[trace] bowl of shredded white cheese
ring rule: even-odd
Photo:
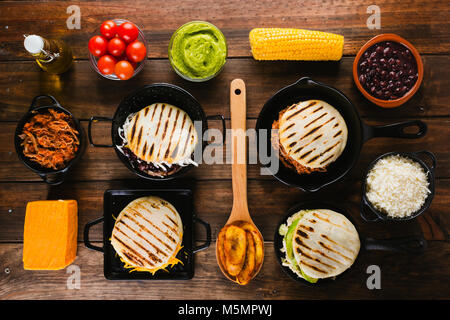
[[[418,216],[428,209],[434,196],[434,170],[436,166],[436,158],[430,151],[420,151],[415,153],[397,152],[392,152],[381,155],[370,164],[365,177],[362,188],[362,198],[361,215],[363,219],[367,221],[386,220],[409,220]],[[426,156],[432,160],[431,166],[425,163],[419,156]],[[366,208],[369,208],[373,215],[368,214]]]

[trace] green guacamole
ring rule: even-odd
[[[173,34],[169,48],[169,58],[173,68],[180,74],[188,79],[199,80],[211,78],[218,73],[226,62],[227,49],[225,37],[219,29],[210,23],[199,21],[193,21],[182,26]]]

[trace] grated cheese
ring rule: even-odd
[[[393,155],[380,159],[368,173],[366,184],[366,196],[370,203],[378,210],[393,218],[403,218],[411,215],[422,207],[430,191],[428,187],[429,185],[427,175],[420,164],[408,158],[397,155]]]

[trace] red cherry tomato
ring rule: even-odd
[[[117,57],[121,57],[124,52],[126,48],[126,46],[125,42],[121,39],[117,37],[115,37],[108,41],[108,52],[113,55]]]
[[[97,65],[98,68],[101,73],[106,75],[113,74],[115,69],[115,67],[117,60],[113,57],[110,55],[104,55],[98,60]]]
[[[99,57],[107,53],[107,41],[104,37],[100,36],[93,36],[89,41],[88,46],[89,50],[94,56]]]
[[[117,32],[120,38],[122,38],[126,43],[130,43],[137,39],[139,33],[138,29],[133,23],[129,22],[125,22],[118,26],[118,28]]]
[[[104,22],[103,22],[100,28],[100,32],[105,38],[110,39],[116,36],[117,32],[117,27],[116,23],[112,20],[108,20]]]
[[[123,60],[118,62],[117,63],[115,66],[115,72],[116,76],[122,80],[126,80],[130,79],[133,75],[134,73],[134,69],[132,65],[127,61]]]
[[[145,46],[142,42],[138,41],[134,41],[127,46],[126,50],[126,54],[129,61],[135,62],[139,62],[145,59],[147,51]]]

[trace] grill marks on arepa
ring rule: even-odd
[[[345,147],[347,139],[347,128],[344,120],[337,110],[327,103],[320,100],[308,100],[293,105],[280,113],[279,126],[279,130],[280,144],[283,149],[289,158],[308,168],[319,169],[324,168],[338,158],[341,154]]]
[[[304,215],[297,225],[293,239],[294,256],[297,262],[304,272],[310,276],[316,278],[326,278],[338,275],[351,266],[359,252],[360,244],[358,235],[356,229],[350,221],[342,215],[330,210],[320,209],[316,210],[312,210]]]
[[[139,158],[144,161],[157,163],[166,162],[170,164],[178,162],[190,157],[193,152],[198,140],[197,132],[192,121],[186,112],[170,104],[158,103],[149,106],[141,110],[135,114],[125,129],[126,138],[128,143],[128,148]]]
[[[175,256],[180,246],[182,239],[182,224],[181,219],[176,211],[170,204],[159,198],[155,197],[144,197],[133,201],[122,211],[116,221],[111,238],[111,243],[119,255],[129,264],[133,266],[154,269],[165,265],[169,260]]]

